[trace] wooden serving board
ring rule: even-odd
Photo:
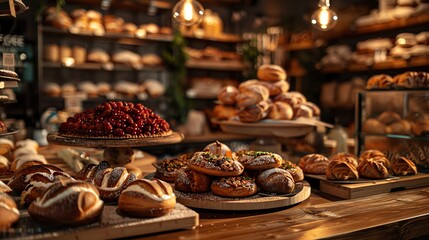
[[[119,215],[116,211],[117,205],[105,205],[103,211],[102,215],[99,221],[91,224],[77,227],[59,227],[43,225],[36,222],[31,218],[26,210],[20,210],[20,219],[16,226],[0,233],[0,239],[7,239],[11,238],[28,239],[106,239],[121,238],[161,232],[180,229],[191,229],[199,224],[199,218],[198,213],[180,204],[176,204],[175,209],[170,213],[164,216],[155,218],[132,218]]]
[[[429,186],[429,174],[421,173],[416,174],[418,175],[405,176],[401,176],[397,178],[393,179],[370,180],[357,183],[336,183],[335,181],[327,180],[325,175],[314,175],[306,174],[305,177],[308,178],[315,179],[319,181],[319,190],[322,192],[339,197],[345,199],[350,199],[362,197],[367,196],[371,196],[375,194],[387,193],[392,191],[404,189],[408,189],[425,186]]]
[[[242,210],[257,210],[277,208],[293,205],[301,202],[307,199],[311,193],[311,186],[305,181],[297,184],[296,192],[291,195],[287,195],[283,196],[279,195],[258,194],[250,197],[242,198],[226,198],[217,196],[210,192],[208,193],[183,193],[175,190],[177,201],[186,206],[197,208],[217,210],[231,210],[235,211]],[[299,187],[298,184],[302,184]]]

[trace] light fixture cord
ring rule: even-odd
[[[319,0],[318,6],[320,7],[324,7],[324,6],[328,8],[330,7],[330,0]]]

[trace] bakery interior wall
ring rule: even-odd
[[[331,6],[338,14],[340,19],[335,29],[323,34],[311,28],[309,21],[311,13],[316,9],[317,1],[309,0],[298,1],[266,0],[248,0],[239,4],[226,1],[200,1],[207,7],[212,9],[220,15],[223,21],[224,32],[239,34],[265,31],[268,26],[280,26],[284,28],[284,34],[279,44],[287,45],[292,35],[297,33],[310,34],[312,39],[328,37],[328,45],[340,43],[352,45],[357,41],[366,39],[370,37],[392,37],[404,30],[395,30],[350,38],[342,37],[342,33],[349,27],[352,20],[361,15],[367,14],[372,9],[377,7],[377,1],[361,0],[331,1]],[[83,81],[109,81],[121,79],[142,79],[155,78],[163,82],[168,83],[168,73],[130,71],[99,72],[91,71],[69,71],[59,68],[52,68],[44,69],[43,79],[38,78],[37,66],[43,63],[37,61],[37,24],[35,20],[41,1],[29,1],[30,10],[17,17],[17,26],[14,33],[23,34],[28,44],[28,55],[25,61],[27,67],[17,71],[22,74],[23,81],[16,93],[18,99],[17,103],[6,107],[7,117],[15,117],[24,119],[27,126],[34,127],[43,112],[49,107],[61,107],[62,103],[47,97],[42,93],[43,87],[51,81],[55,82],[72,81],[77,83]],[[305,74],[301,76],[288,75],[293,89],[303,92],[309,100],[318,103],[322,108],[322,120],[333,123],[336,119],[343,125],[353,127],[354,106],[326,106],[321,100],[324,94],[321,90],[324,84],[332,82],[339,83],[346,82],[358,75],[365,80],[375,72],[331,74],[322,73],[316,66],[325,53],[325,47],[318,47],[300,51],[292,51],[280,52],[283,56],[280,64],[287,69],[293,67],[305,70]],[[130,21],[139,22],[154,22],[160,24],[172,24],[168,11],[158,11],[155,17],[148,16],[146,11],[132,11],[121,9],[110,10]],[[233,72],[212,71],[200,69],[188,70],[185,89],[190,87],[190,79],[209,76],[214,76],[218,78],[231,78],[239,82],[246,80],[246,72]],[[99,47],[109,49],[116,48],[115,44],[101,43],[85,39],[72,39],[65,36],[59,38],[52,37],[44,42],[70,45],[74,43],[87,45],[88,48]],[[196,39],[187,39],[188,43],[197,48],[203,48],[209,46],[214,46],[224,50],[234,51],[236,46],[213,42],[207,42]],[[191,108],[200,110],[210,108],[213,104],[213,99],[195,99],[189,98]],[[130,47],[142,53],[147,52],[159,52],[162,44],[152,44],[149,48],[145,46]],[[80,7],[97,9],[97,7],[84,4],[71,4],[67,3],[64,8],[68,10]],[[151,107],[155,107],[160,111],[169,111],[168,106],[155,101]],[[2,28],[11,24],[11,20],[0,19]],[[97,101],[85,101],[85,107],[96,105]],[[425,27],[418,26],[410,30],[415,33]],[[403,70],[388,70],[392,75]],[[232,16],[239,16],[239,20],[232,18]]]

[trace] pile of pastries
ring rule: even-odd
[[[320,110],[315,104],[308,101],[301,93],[294,91],[289,91],[289,84],[286,80],[287,75],[285,70],[281,67],[277,65],[263,65],[258,68],[257,73],[258,79],[254,79],[243,82],[237,88],[232,86],[227,86],[221,89],[218,95],[219,104],[214,108],[213,112],[215,117],[220,120],[225,120],[237,118],[242,122],[257,122],[265,118],[277,120],[287,120],[296,119],[301,117],[306,118],[311,118],[320,116]]]
[[[408,71],[394,76],[393,77],[386,74],[382,74],[374,75],[367,80],[366,87],[368,89],[383,89],[404,88],[408,89],[413,88],[429,88],[429,72],[422,72]]]
[[[17,172],[21,170],[30,166],[42,164],[47,164],[46,160],[44,156],[38,153],[39,148],[39,144],[35,140],[31,139],[27,139],[19,141],[15,143],[7,138],[0,138],[0,174],[11,172]]]
[[[44,14],[44,20],[45,24],[61,29],[68,30],[73,33],[89,33],[101,36],[107,33],[125,34],[142,38],[150,34],[166,34],[171,35],[173,30],[169,27],[160,27],[154,23],[149,23],[138,25],[134,23],[125,21],[123,18],[113,15],[108,14],[104,15],[100,12],[95,10],[88,10],[80,8],[73,10],[68,13],[65,10],[57,11],[56,7],[49,7]]]
[[[206,146],[202,151],[198,151],[192,154],[187,154],[181,155],[176,158],[165,159],[161,162],[154,165],[156,168],[155,177],[169,182],[174,183],[175,190],[185,193],[202,193],[211,192],[216,195],[223,197],[247,197],[255,195],[259,192],[281,194],[288,194],[294,191],[296,182],[302,181],[304,177],[302,170],[295,164],[283,158],[277,154],[269,152],[244,150],[237,152],[232,152],[228,146],[217,141]]]
[[[144,218],[149,218],[162,216],[172,211],[176,203],[176,199],[171,186],[167,183],[157,179],[153,180],[141,179],[141,172],[130,170],[124,167],[113,167],[106,161],[102,161],[98,164],[90,164],[84,167],[74,178],[56,166],[41,163],[25,167],[14,173],[7,185],[0,180],[0,211],[1,215],[0,230],[10,228],[19,220],[20,212],[27,209],[29,214],[36,222],[52,226],[72,226],[83,225],[95,222],[100,218],[105,203],[117,204],[120,215]],[[20,196],[19,209],[12,196]]]
[[[306,155],[300,159],[298,166],[302,169],[304,173],[308,174],[325,175],[328,180],[355,180],[359,178],[374,179],[385,179],[391,174],[398,176],[413,175],[417,174],[417,169],[413,161],[405,157],[396,157],[392,159],[388,159],[386,155],[382,152],[377,150],[365,150],[358,158],[352,154],[346,153],[338,153],[328,158],[326,156],[319,154],[312,154]]]

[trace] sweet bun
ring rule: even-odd
[[[306,105],[302,104],[299,105],[294,107],[294,119],[301,118],[312,118],[313,116],[313,112],[312,108]]]
[[[373,118],[370,118],[366,120],[363,125],[363,132],[368,133],[381,134],[385,134],[386,132],[386,126],[377,119]]]
[[[398,157],[392,161],[391,168],[392,171],[394,175],[400,176],[411,175],[416,175],[417,173],[417,169],[415,164],[414,163],[414,162],[407,158],[403,157]]]
[[[236,177],[230,177],[217,179],[212,182],[210,188],[213,193],[219,196],[226,197],[246,197],[251,196],[257,193],[257,186],[254,179],[252,177],[242,176],[238,176]]]
[[[272,82],[283,81],[285,80],[287,76],[285,70],[281,67],[277,65],[270,65],[266,64],[259,67],[257,71],[257,75],[259,80]]]
[[[340,160],[332,160],[334,161],[330,161],[326,171],[326,175],[327,179],[332,180],[355,180],[359,178],[359,175],[356,166],[348,162]]]
[[[28,206],[35,200],[39,197],[41,197],[47,188],[48,188],[55,183],[58,179],[52,175],[40,174],[36,173],[30,177],[30,180],[28,184],[22,192],[21,195],[21,199],[20,204],[23,206]]]
[[[115,202],[117,201],[122,191],[127,188],[129,184],[138,179],[134,174],[130,174],[125,167],[116,167],[114,168],[108,168],[98,172],[93,179],[93,183],[97,188],[99,192],[100,198],[104,201],[108,203]]]
[[[329,163],[329,159],[326,157],[320,154],[310,154],[303,156],[300,160],[298,166],[305,172],[303,173],[312,174],[326,174],[326,170]]]
[[[362,152],[359,157],[359,162],[372,158],[377,157],[375,156],[380,156],[385,157],[385,154],[382,152],[378,150],[373,149],[369,149]]]
[[[19,212],[16,205],[15,201],[7,194],[2,192],[0,192],[0,231],[3,230],[10,228],[13,224],[19,220]]]
[[[216,155],[209,152],[195,152],[192,157],[190,161],[189,167],[194,170],[208,175],[215,176],[223,177],[238,176],[243,173],[244,169],[241,163],[237,161],[232,158],[224,156]]]
[[[118,209],[122,214],[138,217],[157,217],[162,216],[170,212],[174,209],[176,202],[176,198],[170,185],[162,180],[154,179],[155,180],[140,179],[132,183],[124,190],[119,198],[118,205]]]
[[[351,164],[356,167],[358,166],[358,163],[357,158],[354,154],[342,152],[332,155],[329,159],[330,161],[334,161],[337,160],[350,163]]]
[[[241,122],[256,122],[261,120],[265,118],[268,114],[270,108],[270,104],[266,101],[262,101],[264,102],[259,102],[258,104],[247,107],[238,111],[237,114]]]
[[[394,86],[395,82],[392,77],[386,74],[378,74],[380,75],[375,75],[369,78],[365,87],[370,89],[373,88],[389,88]]]
[[[293,117],[293,109],[288,103],[277,101],[278,102],[274,102],[271,106],[268,116],[269,119],[282,120],[291,120]]]
[[[237,110],[236,108],[232,106],[220,105],[216,105],[213,110],[213,114],[217,119],[222,120],[227,120],[232,118],[236,116],[237,114]]]
[[[257,171],[265,170],[267,169],[280,167],[283,161],[282,157],[279,155],[274,153],[261,151],[242,151],[238,153],[238,155],[237,160],[243,165],[246,170]]]
[[[9,160],[5,157],[1,155],[0,156],[0,174],[2,174],[9,171],[10,165]]]
[[[217,95],[217,99],[223,104],[228,105],[232,105],[236,103],[236,97],[238,94],[239,93],[237,88],[233,86],[226,86],[221,88]]]
[[[183,167],[178,170],[176,180],[175,178],[174,185],[176,190],[187,193],[199,193],[208,192],[210,189],[210,177],[207,175],[193,170],[188,167]]]
[[[292,162],[287,160],[283,160],[282,165],[279,167],[289,172],[292,176],[295,182],[299,182],[304,180],[304,174],[302,170],[299,166]]]
[[[47,162],[44,156],[43,155],[33,154],[28,154],[26,155],[22,155],[17,157],[11,164],[10,170],[14,172],[16,172],[26,168],[30,166],[43,164],[47,164]]]
[[[387,125],[400,121],[402,119],[400,115],[397,113],[393,111],[384,111],[378,116],[378,120],[383,124]]]
[[[12,151],[13,151],[15,146],[14,145],[13,141],[10,140],[5,138],[0,138],[0,155],[7,156],[9,156]]]
[[[295,183],[293,178],[291,174],[287,171],[283,169],[277,168],[272,168],[261,172],[256,179],[257,184],[262,190],[266,192],[284,194],[293,192],[295,187]]]
[[[12,189],[8,186],[2,181],[0,181],[0,193],[7,193],[12,192]]]
[[[245,108],[260,103],[260,102],[268,100],[269,96],[269,92],[267,88],[263,86],[259,85],[251,85],[242,89],[238,95],[236,97],[236,102],[238,107],[241,108]]]
[[[214,142],[209,144],[205,147],[204,147],[203,151],[206,151],[216,155],[224,156],[228,157],[232,157],[232,152],[230,148],[225,144],[222,143],[218,141],[216,141]]]
[[[163,160],[159,163],[153,164],[156,169],[155,173],[155,177],[161,180],[168,182],[174,182],[177,177],[179,169],[188,165],[189,161],[186,154],[184,154],[175,158],[165,159]]]
[[[32,218],[39,222],[46,224],[61,225],[71,225],[69,226],[83,225],[94,222],[101,216],[103,207],[103,201],[99,199],[99,195],[95,186],[89,183],[81,181],[58,181],[47,189],[41,197],[31,203],[28,209],[28,212]]]
[[[389,173],[388,169],[381,161],[377,161],[372,158],[371,158],[364,161],[361,161],[357,169],[359,174],[359,176],[366,178],[373,179],[382,179],[387,178],[387,177]]]

